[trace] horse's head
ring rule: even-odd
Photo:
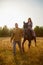
[[[27,32],[28,27],[28,23],[22,22],[24,23],[23,27],[25,32]]]
[[[28,28],[28,23],[22,22],[24,23],[23,28],[26,29]]]

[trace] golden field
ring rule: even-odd
[[[25,50],[25,51],[22,55],[19,50],[18,45],[16,47],[16,56],[13,55],[13,45],[14,44],[10,43],[10,38],[9,37],[3,38],[5,37],[1,38],[0,39],[0,65],[43,65],[43,38],[37,38],[37,44],[36,42],[37,46],[36,48],[35,45],[34,41],[32,41],[30,50],[28,47],[28,41],[26,41],[24,46]]]

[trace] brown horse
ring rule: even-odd
[[[29,44],[28,45],[30,49],[31,43],[31,41],[34,40],[35,42],[35,47],[36,45],[36,36],[34,36],[32,35],[30,30],[28,30],[28,24],[24,22],[23,29],[24,29],[24,33],[23,37],[24,39],[22,45],[22,49],[24,53],[24,43],[27,39],[29,42]]]

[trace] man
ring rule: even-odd
[[[11,39],[11,43],[13,40],[13,44],[14,54],[16,53],[16,45],[17,43],[20,49],[20,52],[22,52],[21,46],[21,42],[22,34],[22,29],[19,28],[17,23],[15,23],[15,27],[12,34]]]

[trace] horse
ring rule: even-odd
[[[34,40],[35,44],[36,47],[36,36],[34,36],[32,35],[30,30],[28,30],[28,23],[25,23],[24,21],[23,30],[24,32],[23,37],[24,39],[22,43],[22,49],[24,53],[24,44],[27,39],[29,43],[28,45],[30,49],[31,43],[31,41]]]

